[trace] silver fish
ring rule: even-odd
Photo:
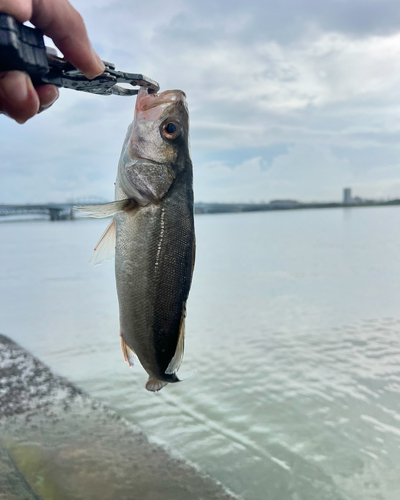
[[[186,305],[191,283],[195,257],[195,237],[193,212],[192,165],[189,148],[189,119],[185,93],[179,90],[166,91],[159,94],[148,94],[146,89],[141,89],[137,98],[134,121],[129,127],[123,146],[118,168],[115,192],[116,201],[108,204],[80,208],[96,218],[113,215],[113,219],[95,250],[96,260],[104,260],[104,248],[115,240],[115,267],[119,309],[121,342],[125,360],[132,366],[136,355],[149,376],[146,387],[149,391],[157,391],[167,384],[179,381],[177,373],[182,361],[184,345]]]

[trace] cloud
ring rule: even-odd
[[[287,153],[277,155],[268,169],[262,157],[256,157],[241,163],[233,168],[229,168],[221,162],[209,163],[201,166],[196,173],[195,193],[197,201],[222,201],[226,202],[243,201],[267,201],[278,198],[309,200],[340,200],[343,187],[352,183],[355,179],[353,174],[349,172],[347,160],[341,160],[334,155],[329,148],[300,145],[296,145],[289,148]]]
[[[352,164],[348,159],[337,156],[331,148],[324,146],[314,146],[298,144],[291,147],[284,153],[278,154],[269,166],[261,156],[244,161],[232,168],[220,161],[204,163],[196,169],[195,184],[195,197],[197,201],[217,202],[233,202],[237,201],[252,202],[269,201],[273,199],[297,199],[303,201],[341,201],[343,187],[352,186],[354,195],[376,199],[399,196],[400,180],[400,164],[383,167],[367,166],[362,169]]]
[[[190,109],[193,158],[197,159],[198,192],[202,199],[212,193],[213,199],[249,199],[253,190],[255,199],[278,196],[316,199],[320,196],[332,197],[344,182],[358,182],[364,174],[364,188],[379,180],[381,193],[393,193],[390,183],[399,158],[400,128],[400,3],[390,1],[364,0],[321,2],[314,0],[291,0],[287,2],[210,2],[186,2],[182,0],[167,4],[160,0],[132,5],[131,0],[76,0],[74,4],[84,17],[93,43],[104,59],[114,61],[118,69],[143,73],[159,81],[163,88],[181,88],[187,93]],[[44,200],[79,193],[111,198],[117,162],[126,129],[133,116],[134,98],[92,96],[63,89],[55,107],[21,127],[0,116],[0,136],[3,160],[0,165],[0,201]],[[390,177],[371,176],[373,168]],[[227,179],[225,187],[219,175]]]

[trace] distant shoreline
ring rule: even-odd
[[[340,208],[358,208],[365,207],[388,206],[395,206],[400,205],[400,199],[395,199],[384,202],[372,201],[368,201],[353,203],[327,202],[327,203],[318,202],[308,203],[304,203],[292,201],[282,202],[277,201],[268,203],[250,203],[246,204],[234,203],[199,203],[195,204],[195,214],[202,214],[225,213],[255,212],[256,211],[275,211],[292,210],[315,209]]]
[[[347,203],[339,202],[314,202],[306,203],[293,200],[274,200],[268,203],[210,203],[196,202],[194,208],[195,214],[243,213],[248,212],[271,211],[303,210],[310,209],[351,208],[373,207],[386,206],[396,206],[400,205],[400,199],[393,199],[395,200],[384,201],[364,200]],[[85,218],[74,209],[75,204],[69,203],[60,204],[50,203],[36,205],[30,204],[10,205],[0,204],[0,222],[15,221],[44,220],[48,218],[53,221],[81,219]]]

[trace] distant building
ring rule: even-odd
[[[352,203],[351,188],[344,188],[343,193],[343,202],[344,204],[348,204]]]

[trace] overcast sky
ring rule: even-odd
[[[103,59],[114,62],[119,70],[143,73],[159,82],[162,90],[178,88],[186,92],[190,109],[192,154],[194,167],[196,201],[256,201],[286,198],[305,200],[339,200],[344,186],[349,186],[357,196],[379,198],[400,197],[400,2],[396,0],[330,0],[194,1],[74,0],[73,4],[83,15],[94,46]],[[133,117],[135,97],[95,96],[63,89],[59,101],[49,110],[21,126],[0,115],[0,203],[63,201],[91,196],[112,200],[117,163],[126,130]]]

